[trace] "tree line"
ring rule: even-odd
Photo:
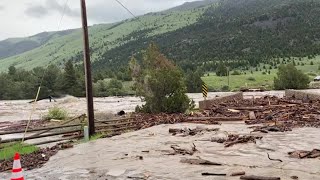
[[[85,97],[85,87],[84,70],[82,65],[75,65],[70,59],[61,67],[52,64],[47,67],[38,67],[29,71],[22,69],[18,69],[13,66],[9,66],[8,72],[4,72],[0,74],[0,100],[23,99],[33,99],[35,98],[39,87],[41,87],[39,95],[39,99],[50,97],[48,96],[59,97],[66,95],[70,95],[78,97]],[[94,76],[94,96],[102,96],[125,95],[126,93],[123,89],[123,87],[121,79],[127,79],[119,74],[119,78],[116,75],[107,82],[102,74],[98,74]]]

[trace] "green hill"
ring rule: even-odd
[[[280,1],[276,0],[224,0],[209,7],[196,23],[180,29],[157,36],[143,38],[135,41],[130,42],[120,47],[112,49],[101,56],[100,61],[96,62],[94,67],[101,68],[113,66],[118,67],[127,63],[129,55],[134,54],[138,52],[146,47],[147,42],[153,41],[160,45],[162,52],[175,61],[184,69],[191,68],[195,66],[204,66],[205,70],[211,71],[216,69],[218,61],[223,61],[229,66],[233,68],[255,66],[261,63],[275,63],[286,57],[307,57],[311,58],[320,53],[320,34],[317,32],[320,28],[320,2],[309,0],[284,0]]]
[[[187,8],[184,10],[177,10],[169,12],[150,13],[139,17],[136,19],[130,19],[117,23],[96,25],[89,28],[91,55],[93,61],[100,60],[101,55],[113,48],[118,47],[130,42],[143,38],[162,34],[167,32],[174,31],[178,29],[195,23],[200,16],[204,13],[205,9],[206,8],[202,7],[197,9],[191,9]],[[49,62],[59,64],[61,64],[70,59],[77,61],[81,61],[82,57],[82,37],[81,30],[78,29],[69,34],[63,36],[50,38],[47,42],[35,48],[30,47],[31,50],[6,58],[0,59],[0,71],[6,71],[10,65],[14,65],[19,68],[31,69],[38,66],[46,66]],[[140,36],[140,32],[144,32],[143,36]]]
[[[38,47],[44,44],[50,40],[50,39],[67,35],[73,32],[73,30],[65,30],[67,31],[53,32],[44,32],[25,38],[12,38],[4,40],[5,41],[0,41],[0,59],[1,59],[19,54],[20,54]]]
[[[131,55],[138,55],[151,41],[155,41],[160,47],[162,52],[184,69],[191,69],[197,66],[202,66],[208,71],[216,70],[217,62],[222,61],[232,68],[255,66],[261,63],[273,64],[285,58],[294,57],[314,57],[320,53],[320,18],[320,1],[311,0],[216,0],[190,2],[163,12],[145,14],[137,19],[131,19],[116,23],[90,27],[90,44],[94,69],[102,70],[111,69],[115,71],[127,64]],[[4,71],[11,65],[28,69],[40,66],[45,66],[50,62],[61,64],[70,59],[81,63],[82,55],[82,39],[80,30],[76,30],[69,34],[48,39],[44,44],[23,53],[8,57],[0,60],[0,71]]]

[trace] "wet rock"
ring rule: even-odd
[[[129,172],[127,175],[127,178],[135,180],[143,180],[148,178],[148,176],[145,176],[147,175],[141,172],[131,171],[133,172]]]
[[[118,112],[117,115],[122,116],[126,114],[125,111],[122,110]]]
[[[126,171],[125,169],[111,169],[110,171],[106,173],[107,176],[111,176],[116,177],[124,175]]]

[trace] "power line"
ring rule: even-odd
[[[60,21],[58,26],[58,30],[59,32],[60,28],[63,18],[65,14],[66,8],[69,1],[70,0],[66,0],[65,4],[64,5],[63,11],[62,12]]]
[[[35,111],[35,105],[39,97],[40,91],[41,91],[41,87],[43,83],[44,77],[48,69],[48,68],[52,61],[49,61],[49,62],[45,69],[41,78],[39,86],[35,97],[34,102],[31,113],[30,114],[28,122],[26,127],[25,130],[22,140],[23,143],[24,141],[25,136],[30,124],[33,112]],[[58,30],[56,31],[59,31],[61,26],[62,21],[66,10],[67,5],[69,0],[66,0],[64,6],[63,11],[61,12],[61,16],[58,26]]]
[[[147,25],[140,20],[137,16],[132,13],[133,12],[128,9],[130,8],[128,8],[122,3],[118,0],[114,0],[119,4],[128,12],[136,19],[138,19],[138,20],[143,26],[147,27]]]

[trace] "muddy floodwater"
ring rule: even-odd
[[[296,176],[304,180],[315,180],[320,179],[320,159],[297,159],[288,157],[288,152],[299,150],[307,150],[320,149],[320,130],[315,128],[297,128],[292,131],[262,134],[257,132],[251,133],[252,129],[242,122],[224,122],[220,125],[187,124],[161,125],[133,132],[129,132],[118,136],[79,144],[70,149],[60,151],[54,156],[41,168],[23,172],[27,180],[120,180],[129,179],[168,180],[236,180],[240,177],[230,177],[230,173],[245,171],[246,175],[269,176],[279,177],[283,180],[288,180]],[[42,100],[36,104],[33,119],[39,119],[47,112],[50,107],[56,106],[66,109],[70,114],[75,115],[85,113],[85,99],[68,96],[51,103],[46,100]],[[114,113],[123,110],[130,113],[138,105],[144,104],[138,97],[109,97],[107,98],[95,98],[95,112]],[[0,101],[0,121],[14,121],[28,119],[33,105],[26,101]],[[255,143],[237,144],[226,149],[223,144],[205,141],[215,137],[225,137],[229,134],[252,135],[260,135],[264,137]],[[169,128],[197,128],[195,127],[210,128],[219,128],[218,132],[205,132],[192,136],[174,136],[168,133]],[[169,156],[172,145],[177,145],[183,148],[191,149],[193,142],[198,150],[192,156],[178,154]],[[179,162],[185,158],[199,158],[223,164],[219,166],[193,165]],[[284,96],[284,91],[270,91],[272,92],[244,93],[245,98],[257,97],[267,95]],[[188,96],[196,102],[203,99],[202,94],[188,94]],[[209,176],[202,176],[202,173],[219,173],[227,174],[227,177]],[[210,93],[209,98],[227,95],[232,93]],[[10,173],[0,173],[0,179],[9,179]],[[282,162],[269,160],[267,153],[274,159],[281,159]]]
[[[24,172],[27,180],[33,180],[98,180],[114,180],[133,179],[166,180],[236,180],[240,177],[230,177],[229,175],[234,172],[245,171],[247,175],[270,176],[281,177],[282,180],[289,180],[293,176],[297,176],[301,179],[306,180],[315,180],[320,179],[320,159],[297,159],[289,158],[287,153],[296,150],[311,150],[315,148],[319,148],[320,140],[320,133],[319,129],[311,128],[301,128],[285,133],[272,133],[264,134],[262,139],[255,143],[239,144],[226,148],[221,144],[200,140],[205,140],[215,137],[225,137],[226,133],[245,134],[249,134],[251,130],[247,126],[242,123],[234,123],[230,122],[219,125],[181,124],[156,126],[135,132],[131,132],[107,139],[101,139],[87,143],[76,145],[74,148],[60,151],[54,156],[42,168]],[[169,128],[194,128],[199,127],[220,128],[219,132],[207,132],[193,136],[173,136],[168,133]],[[193,156],[187,155],[167,155],[171,145],[178,145],[183,148],[191,148],[193,142],[198,150]],[[184,158],[198,158],[198,157],[222,164],[222,166],[216,166],[194,165],[181,163],[180,160]],[[227,177],[215,177],[211,176],[207,177],[200,175],[205,172],[212,173],[226,173]],[[266,153],[269,153],[271,158],[277,159],[281,159],[283,162],[269,160]],[[4,179],[8,179],[9,174],[0,174]],[[262,135],[258,133],[250,133],[256,135]]]
[[[0,101],[0,122],[9,121],[28,120],[31,114],[33,119],[40,119],[47,114],[48,110],[55,106],[66,109],[70,116],[74,116],[79,115],[86,113],[86,98],[78,98],[70,96],[67,96],[63,98],[56,99],[55,98],[56,102],[49,102],[49,100],[42,100],[34,104],[34,111],[32,111],[33,107],[33,103],[28,103],[32,100],[22,100],[4,101]],[[134,111],[137,105],[142,105],[143,103],[139,97],[106,97],[104,98],[94,98],[94,109],[96,113],[108,113],[115,114],[120,111],[123,110],[127,112],[131,112]],[[245,97],[250,98],[253,96],[257,97],[265,95],[273,95],[281,97],[284,95],[284,91],[268,91],[264,92],[252,92],[244,93]],[[213,92],[208,94],[208,99],[213,98],[219,96],[224,96],[229,95],[234,93],[231,92]],[[187,95],[195,101],[197,106],[199,101],[204,99],[201,93],[195,93]]]

